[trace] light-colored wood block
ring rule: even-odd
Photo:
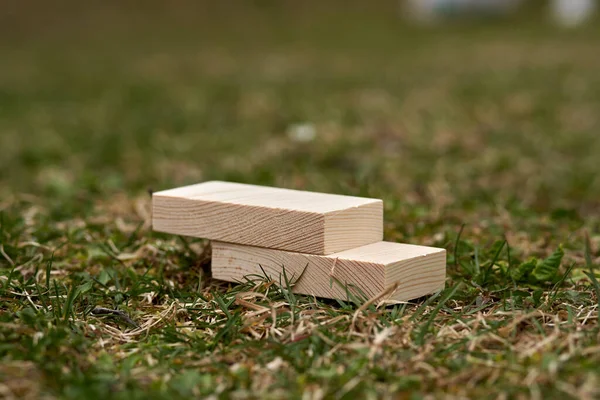
[[[382,240],[383,236],[383,205],[382,200],[250,185],[244,184],[213,181],[199,184],[153,193],[153,230],[174,234],[198,237],[227,242],[314,254],[330,254]]]
[[[396,285],[397,289],[385,297],[389,300],[405,301],[436,292],[444,287],[446,272],[446,253],[444,249],[413,245],[388,242],[379,242],[326,256],[313,255],[225,243],[213,241],[212,250],[212,274],[214,278],[232,282],[245,282],[246,278],[255,279],[266,275],[277,283],[285,283],[283,268],[289,281],[294,282],[293,291],[297,293],[329,298],[348,299],[346,289],[354,295],[371,298]]]

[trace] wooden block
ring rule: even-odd
[[[314,254],[329,254],[383,240],[383,204],[381,200],[250,185],[215,181],[153,193],[153,230],[174,234],[198,237],[227,242]]]
[[[327,298],[347,299],[346,286],[352,294],[370,298],[397,284],[397,289],[385,298],[389,300],[405,301],[436,292],[444,288],[446,265],[446,250],[437,248],[388,242],[379,242],[326,256],[313,255],[217,242],[212,243],[212,273],[214,278],[232,282],[244,282],[246,276],[256,279],[266,275],[278,283],[285,281],[282,274],[284,266],[288,280],[294,282],[293,292]]]

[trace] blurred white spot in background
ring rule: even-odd
[[[488,15],[499,15],[506,14],[516,9],[522,0],[408,0],[408,13],[415,19],[426,22],[433,21],[443,18],[467,15],[475,15],[479,14]]]
[[[316,130],[313,124],[307,123],[301,123],[299,124],[294,124],[289,127],[287,131],[287,134],[290,139],[296,142],[309,142],[315,139],[316,135]]]
[[[406,7],[406,11],[411,18],[420,22],[429,23],[450,18],[468,16],[485,16],[508,15],[517,10],[524,1],[520,0],[402,0],[401,5]],[[596,8],[596,0],[548,0],[551,15],[554,22],[561,26],[570,27],[577,26],[587,21],[593,14]]]
[[[552,0],[552,6],[551,10],[553,19],[562,26],[571,27],[579,25],[588,20],[592,15],[596,7],[596,0]]]

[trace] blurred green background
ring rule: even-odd
[[[528,215],[565,217],[578,223],[596,216],[600,199],[600,143],[598,136],[600,113],[600,29],[596,21],[574,30],[559,29],[548,22],[539,2],[508,18],[456,21],[425,27],[409,23],[401,17],[397,1],[358,2],[149,2],[68,2],[60,5],[32,2],[5,5],[0,22],[0,184],[3,195],[29,193],[59,205],[62,216],[70,216],[86,202],[109,201],[117,192],[136,197],[148,189],[156,190],[211,179],[220,179],[341,193],[383,197],[388,207],[389,237],[410,235],[402,229],[407,214],[429,219],[429,226],[450,221],[454,227],[489,217]],[[298,130],[314,134],[309,140],[297,140]]]

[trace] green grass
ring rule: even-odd
[[[600,229],[600,52],[600,30],[594,25],[571,31],[555,30],[533,12],[509,21],[476,22],[423,29],[403,24],[396,14],[395,2],[366,6],[295,5],[264,1],[233,8],[182,3],[177,9],[152,2],[141,11],[132,5],[72,6],[64,11],[21,5],[0,23],[0,361],[0,397],[7,398],[420,398],[426,396],[472,398],[592,398],[600,395],[599,299]],[[152,233],[149,221],[150,191],[211,179],[219,179],[385,199],[385,239],[447,248],[449,277],[443,293],[400,305],[365,304],[364,300],[326,301],[298,295],[260,278],[237,286],[211,280],[207,241]],[[312,124],[316,138],[306,143],[295,142],[288,133],[295,124]]]

